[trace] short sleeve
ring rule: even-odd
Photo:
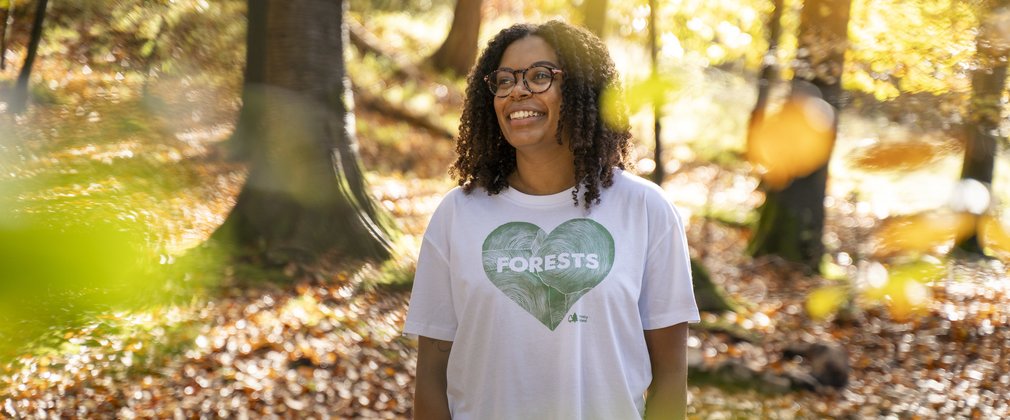
[[[694,296],[689,253],[686,238],[686,234],[678,211],[664,199],[662,206],[652,206],[650,217],[650,240],[639,305],[644,330],[660,329],[685,322],[695,323],[700,321],[700,316]]]
[[[425,234],[419,255],[406,319],[403,332],[409,335],[418,335],[440,340],[453,341],[456,332],[457,322],[452,299],[451,272],[444,248],[438,244],[446,244],[444,224],[440,223],[444,215],[437,210]]]

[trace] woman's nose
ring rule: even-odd
[[[523,99],[532,95],[532,94],[527,87],[524,81],[520,80],[513,88],[509,95],[512,99]]]

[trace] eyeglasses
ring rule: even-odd
[[[529,91],[534,94],[542,93],[550,88],[556,75],[564,71],[543,65],[536,65],[525,69],[515,70],[505,68],[496,70],[485,76],[484,79],[493,94],[497,97],[503,98],[508,96],[517,84],[518,76],[521,72],[524,86]]]

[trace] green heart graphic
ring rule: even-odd
[[[539,226],[524,222],[512,222],[501,225],[489,234],[483,244],[482,258],[484,270],[491,282],[517,304],[535,317],[552,331],[557,327],[575,302],[604,279],[612,268],[615,250],[613,238],[603,226],[593,220],[581,218],[566,221],[547,234]]]

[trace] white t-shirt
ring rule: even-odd
[[[616,169],[614,185],[601,191],[601,202],[588,209],[574,205],[571,190],[548,196],[531,196],[509,188],[491,197],[482,188],[465,195],[459,187],[448,193],[434,213],[423,240],[404,332],[454,342],[448,361],[448,400],[453,419],[630,419],[643,417],[645,392],[653,377],[643,331],[700,320],[693,293],[685,233],[679,215],[658,186],[631,174]]]

